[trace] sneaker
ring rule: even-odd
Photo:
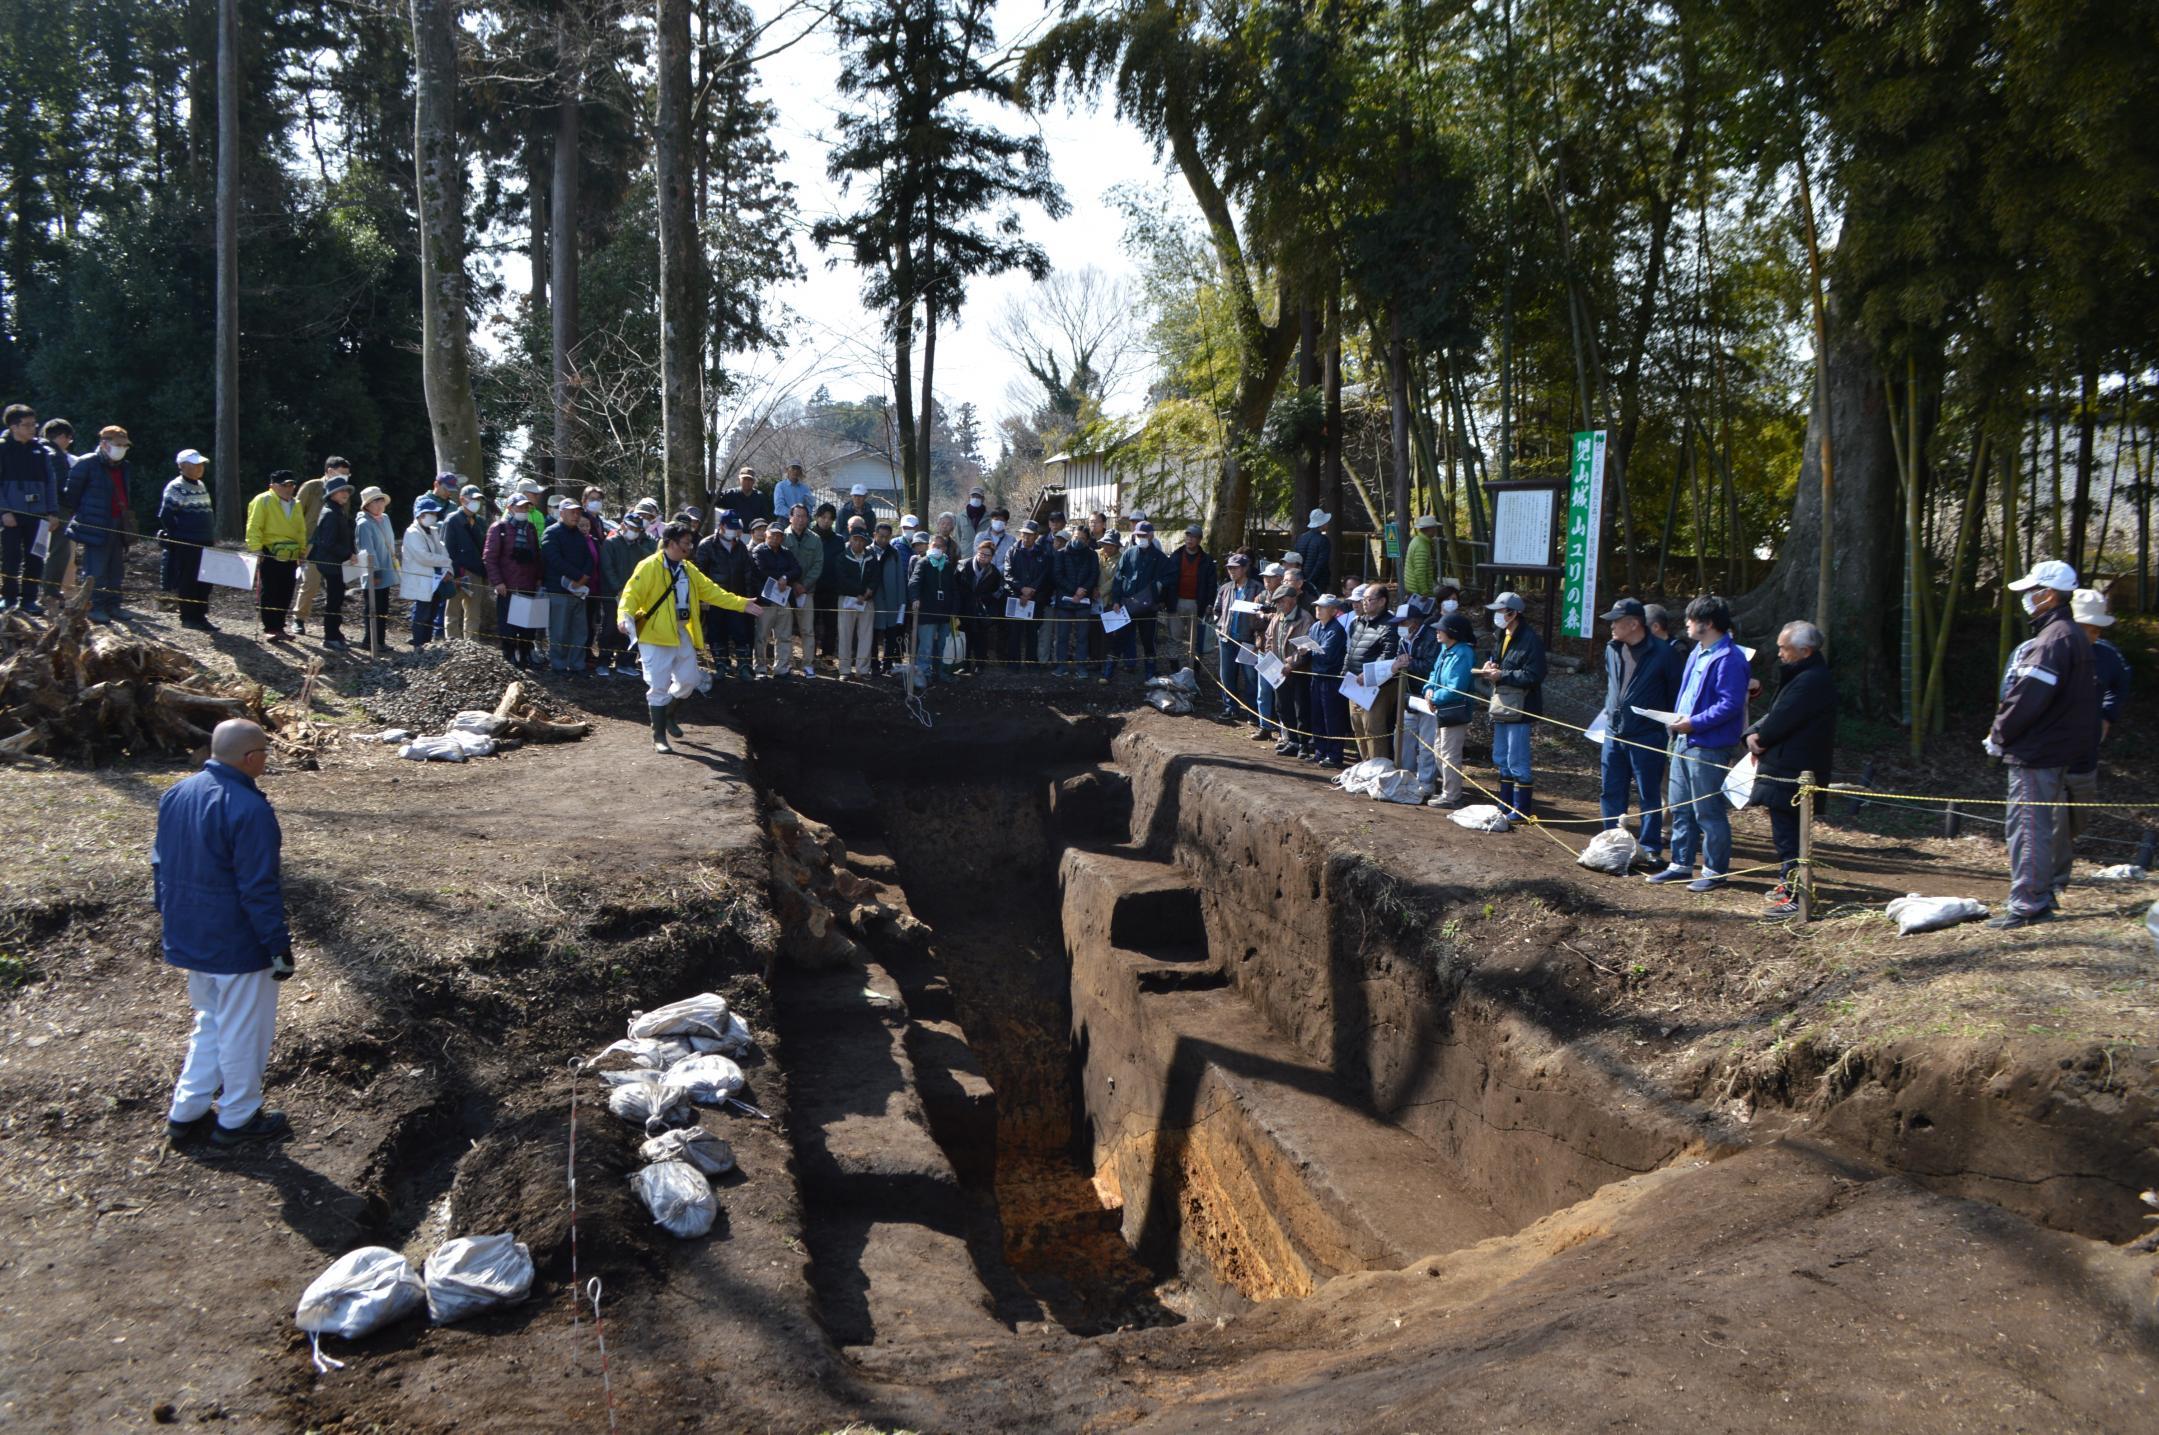
[[[1764,901],[1771,906],[1792,903],[1792,893],[1787,883],[1780,881],[1764,895]]]
[[[2031,913],[2009,912],[1991,919],[1984,924],[1987,928],[1997,930],[2014,930],[2051,921],[2055,915],[2051,908]]]
[[[349,647],[348,642],[341,638],[327,638],[322,641],[322,646],[327,650],[341,652],[347,651]]]
[[[1111,677],[1107,673],[1098,675],[1097,680],[1098,684],[1103,685],[1109,685],[1111,681]]]
[[[1687,890],[1696,893],[1707,893],[1722,889],[1727,881],[1723,874],[1706,872],[1701,877],[1688,884]]]
[[[166,1133],[168,1144],[175,1146],[187,1144],[207,1134],[214,1121],[214,1112],[206,1111],[203,1115],[192,1120],[182,1121],[168,1118]]]
[[[1258,729],[1248,734],[1248,738],[1253,741],[1264,742],[1273,740],[1273,735],[1264,729]]]
[[[1692,878],[1692,872],[1686,868],[1672,863],[1659,871],[1649,874],[1644,878],[1645,882],[1654,885],[1688,880]]]
[[[277,1139],[290,1134],[290,1123],[284,1113],[264,1107],[247,1122],[235,1129],[217,1125],[210,1133],[211,1142],[221,1146],[235,1146],[255,1141]]]
[[[1465,804],[1465,798],[1460,795],[1449,797],[1442,795],[1435,795],[1426,799],[1425,805],[1436,808],[1452,810],[1460,810]]]
[[[1297,754],[1298,750],[1296,743],[1285,741],[1277,743],[1275,750],[1277,755],[1289,756]]]
[[[1793,900],[1787,900],[1767,908],[1764,913],[1764,920],[1777,921],[1787,920],[1798,916],[1800,911],[1799,904]]]

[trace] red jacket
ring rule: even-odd
[[[544,570],[539,541],[528,518],[517,514],[497,520],[488,530],[483,551],[483,559],[489,583],[517,593],[537,593],[543,584]],[[520,543],[527,545],[520,551]]]

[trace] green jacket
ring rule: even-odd
[[[1435,541],[1420,532],[1410,540],[1404,561],[1403,582],[1405,593],[1428,597],[1436,593],[1438,574]]]
[[[802,583],[805,591],[812,591],[816,588],[825,563],[825,544],[817,529],[813,525],[798,536],[789,528],[783,536],[783,547],[796,558],[802,569]]]

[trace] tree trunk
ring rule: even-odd
[[[920,516],[924,530],[933,530],[933,522],[927,511],[926,494],[926,477],[919,473],[915,440],[914,391],[912,367],[913,329],[913,302],[903,297],[895,311],[894,354],[895,401],[893,416],[898,432],[898,443],[907,507]]]
[[[915,441],[918,447],[917,469],[920,484],[922,511],[926,513],[932,501],[932,463],[934,432],[934,377],[938,324],[937,306],[933,302],[925,305],[920,388],[920,408]],[[963,556],[973,556],[954,554],[955,563]]]
[[[2096,364],[2087,364],[2080,375],[2080,396],[2078,408],[2076,463],[2068,561],[2083,575],[2087,569],[2086,553],[2094,464],[2095,421],[2098,402]]]
[[[659,195],[657,220],[661,265],[661,390],[664,451],[663,510],[671,512],[680,495],[695,491],[701,480],[705,442],[700,376],[703,350],[702,245],[695,223],[695,176],[692,156],[689,0],[657,0],[657,111],[655,161]]]
[[[1391,455],[1391,515],[1397,542],[1397,576],[1406,553],[1410,524],[1410,462],[1408,432],[1409,411],[1408,355],[1398,316],[1391,314],[1387,348],[1389,392]]]
[[[1871,347],[1860,336],[1836,331],[1823,368],[1827,408],[1818,402],[1810,416],[1800,477],[1789,527],[1773,569],[1736,607],[1745,632],[1770,635],[1795,616],[1817,613],[1838,669],[1840,697],[1847,706],[1876,714],[1895,713],[1897,702],[1893,606],[1882,599],[1898,590],[1902,540],[1896,471],[1880,376]],[[1839,535],[1833,564],[1821,564],[1824,431],[1835,433],[1832,457],[1836,478],[1829,531]]]
[[[1323,380],[1324,448],[1322,470],[1322,487],[1325,510],[1338,516],[1344,507],[1344,440],[1342,398],[1342,352],[1339,295],[1330,298],[1327,319],[1327,339],[1323,362]],[[1302,523],[1306,514],[1291,514],[1290,521],[1293,530]],[[1339,521],[1328,526],[1335,532],[1339,531]]]
[[[579,341],[579,251],[577,230],[581,120],[580,81],[573,50],[576,40],[566,17],[556,23],[561,78],[557,101],[551,192],[550,252],[551,266],[551,354],[553,417],[553,481],[557,490],[574,493],[578,483],[575,405],[575,351]]]
[[[541,132],[536,127],[526,140],[527,171],[529,300],[532,316],[536,322],[548,310],[548,279],[551,262],[548,241],[551,208],[549,178],[552,161],[551,144],[543,145]]]
[[[464,232],[464,179],[456,116],[456,0],[411,0],[415,69],[415,160],[422,280],[422,340],[423,386],[438,473],[455,472],[475,482],[485,475],[477,411],[471,387]]]
[[[1295,459],[1289,508],[1292,522],[1306,514],[1319,500],[1321,453],[1324,441],[1323,433],[1315,432],[1300,447]],[[1319,317],[1312,304],[1306,303],[1299,308],[1299,335],[1296,365],[1296,382],[1301,393],[1317,390],[1321,379]]]
[[[1835,593],[1833,573],[1838,504],[1835,495],[1835,404],[1831,401],[1829,375],[1831,362],[1822,257],[1812,198],[1809,168],[1802,134],[1797,156],[1802,233],[1807,253],[1814,332],[1816,383],[1810,450],[1821,491],[1815,502],[1819,525],[1816,582],[1812,589],[1816,602],[1815,619],[1827,642],[1836,642],[1829,606]],[[1808,460],[1803,456],[1802,475]]]
[[[217,57],[215,408],[213,483],[218,531],[227,540],[244,537],[246,496],[239,456],[239,322],[238,227],[240,165],[238,0],[219,0]]]

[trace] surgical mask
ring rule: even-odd
[[[479,513],[481,506],[481,501],[477,499],[469,499],[464,501],[462,506],[467,513]]]
[[[125,444],[109,443],[104,446],[109,460],[113,462],[119,462],[124,460],[129,450],[129,446]]]
[[[1496,611],[1493,615],[1493,620],[1496,627],[1503,629],[1510,627],[1515,616],[1511,610],[1502,609]]]
[[[438,517],[431,513],[425,513],[418,516],[418,521],[425,530],[432,530],[436,523]]]
[[[1457,600],[1451,598],[1441,601],[1440,610],[1442,614],[1450,614],[1458,610],[1459,605]]]
[[[927,555],[927,560],[934,568],[943,569],[947,564],[947,556],[942,553],[933,552]]]
[[[1142,536],[1135,539],[1134,542],[1137,547],[1144,549],[1152,546],[1152,539],[1148,537]]]
[[[1003,520],[992,520],[990,524],[991,532],[1001,534],[1006,530],[1006,522]]]
[[[601,514],[603,505],[601,501],[597,500],[587,502],[584,506],[586,512],[596,516]]]
[[[2039,596],[2037,590],[2031,590],[2024,593],[2021,599],[2023,610],[2028,616],[2036,616],[2038,612]]]

